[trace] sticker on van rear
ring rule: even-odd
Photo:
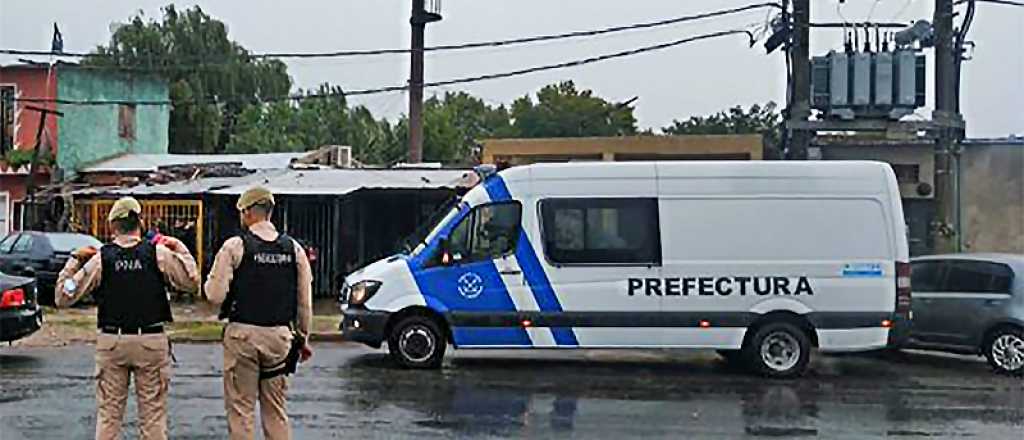
[[[847,263],[849,264],[844,264],[841,273],[843,277],[883,277],[883,269],[881,263]]]

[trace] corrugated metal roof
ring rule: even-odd
[[[294,195],[341,195],[364,189],[413,189],[454,188],[471,184],[473,172],[469,170],[435,170],[395,169],[383,170],[361,169],[324,169],[320,170],[290,170],[284,173],[270,177],[261,183],[275,194]],[[239,185],[210,191],[214,193],[236,195],[242,193],[250,185]]]
[[[85,173],[98,172],[148,172],[155,171],[161,167],[184,165],[222,163],[241,163],[243,168],[255,170],[284,169],[288,167],[292,160],[305,156],[307,152],[295,153],[238,154],[125,154],[90,165],[80,171]]]
[[[319,170],[280,170],[260,172],[241,177],[202,178],[159,185],[140,185],[128,188],[119,188],[106,187],[85,189],[73,192],[79,196],[146,196],[169,195],[181,196],[207,193],[229,195],[239,195],[253,185],[263,185],[278,195],[342,195],[365,189],[432,189],[466,187],[475,183],[475,176],[471,170],[422,170],[323,169]]]
[[[238,185],[252,185],[265,180],[274,174],[283,174],[285,170],[274,170],[254,173],[246,176],[238,177],[218,177],[202,178],[155,185],[139,185],[132,187],[96,187],[77,190],[73,194],[77,196],[147,196],[170,195],[177,196],[201,194],[217,189],[226,188]]]

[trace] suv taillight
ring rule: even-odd
[[[896,272],[896,312],[899,313],[909,312],[911,308],[912,293],[911,292],[911,264],[904,262],[895,262]]]
[[[0,309],[20,307],[25,304],[25,297],[24,290],[20,288],[8,290],[3,292],[0,298]]]

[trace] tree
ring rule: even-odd
[[[504,106],[492,107],[480,99],[463,92],[447,92],[441,97],[435,95],[424,101],[424,160],[450,163],[465,164],[475,163],[479,139],[512,136],[513,131],[508,111]],[[408,131],[408,119],[403,116],[399,121],[395,130],[404,147]]]
[[[537,94],[536,104],[528,95],[516,100],[512,105],[511,111],[513,135],[526,138],[547,137],[610,136],[633,135],[637,133],[636,120],[633,114],[633,108],[625,104],[616,104],[595,96],[591,90],[578,90],[571,80],[543,87]]]
[[[236,132],[225,150],[232,153],[255,153],[303,151],[327,145],[348,145],[353,147],[355,158],[365,163],[382,164],[393,162],[400,156],[402,146],[395,132],[386,120],[376,120],[370,111],[361,106],[349,107],[340,87],[322,84],[317,90],[302,92],[308,97],[298,102],[284,101],[248,106],[239,117]]]
[[[771,101],[762,106],[754,104],[747,111],[738,105],[726,110],[707,116],[693,116],[683,121],[673,120],[672,125],[663,128],[662,132],[670,135],[693,134],[763,134],[769,139],[774,139],[777,134],[778,125],[782,120],[776,104]]]
[[[163,8],[163,21],[145,20],[140,12],[114,31],[108,45],[97,47],[93,55],[84,59],[83,64],[93,66],[116,66],[160,73],[169,80],[172,105],[170,127],[170,151],[181,153],[205,153],[222,151],[230,141],[239,117],[245,107],[266,98],[285,96],[292,86],[285,64],[279,60],[253,59],[247,50],[229,38],[227,28],[224,23],[209,16],[198,5],[180,14],[172,4]]]

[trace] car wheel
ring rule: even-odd
[[[410,316],[403,319],[394,326],[388,338],[388,349],[391,356],[398,364],[406,368],[425,369],[435,369],[440,367],[447,347],[447,342],[442,331],[434,320],[424,316]]]
[[[789,322],[780,321],[768,323],[760,327],[744,348],[744,356],[754,371],[766,377],[783,378],[797,377],[804,373],[809,363],[811,343],[809,337],[803,329]]]
[[[1018,328],[1006,327],[997,330],[988,338],[983,349],[988,362],[997,372],[1015,375],[1024,375],[1024,331]]]

